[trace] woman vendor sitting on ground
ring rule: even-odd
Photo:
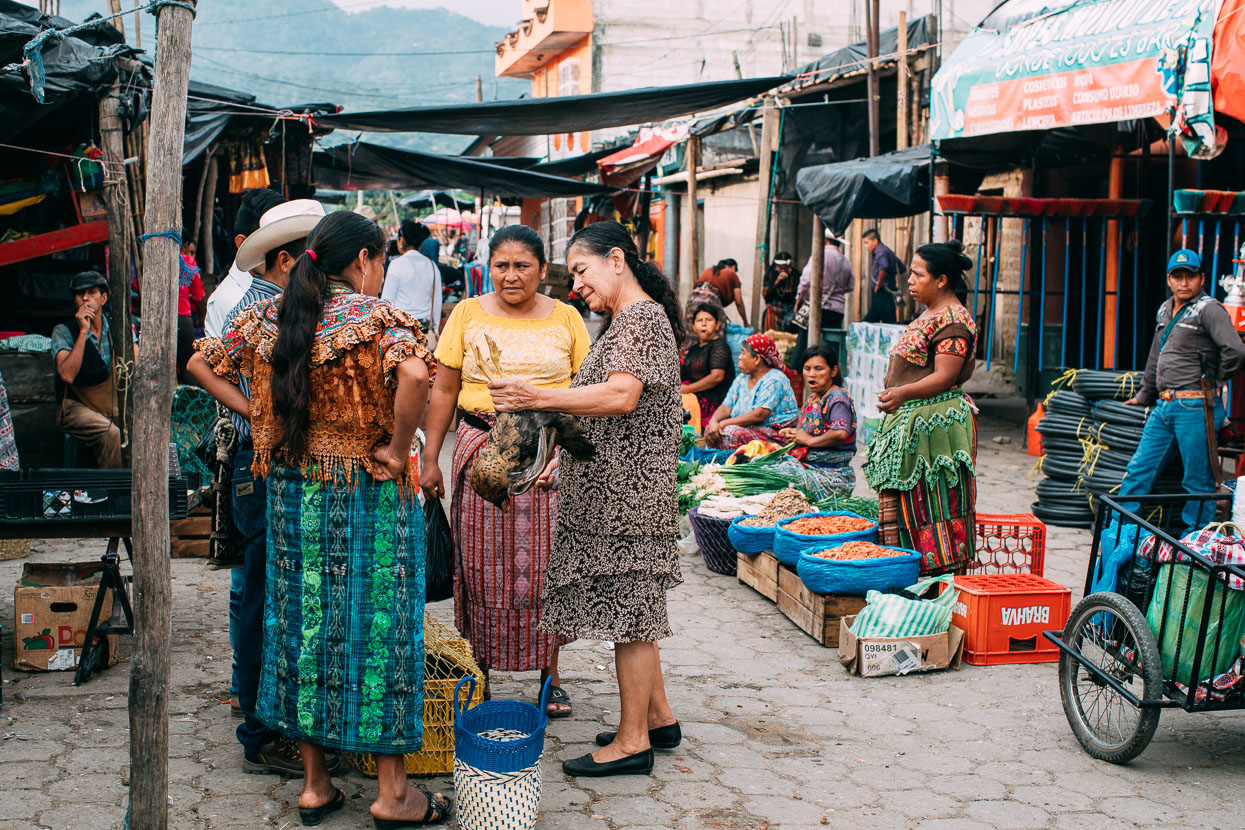
[[[790,454],[803,462],[808,470],[837,494],[849,496],[855,483],[855,474],[851,464],[856,449],[856,416],[852,400],[843,387],[837,352],[832,346],[822,343],[806,349],[803,356],[803,373],[806,397],[797,425],[779,431],[783,441],[797,444]]]
[[[879,530],[882,544],[912,549],[922,554],[921,576],[964,572],[974,559],[976,426],[972,407],[961,387],[972,376],[977,339],[976,323],[957,295],[966,288],[964,272],[973,266],[958,240],[921,246],[912,260],[908,281],[909,292],[926,310],[911,323],[891,351],[883,390],[878,397],[878,408],[887,414],[869,445],[864,470],[867,482],[879,495]]]
[[[773,339],[763,334],[754,334],[745,339],[738,362],[740,373],[735,378],[722,404],[714,413],[705,428],[704,436],[707,445],[733,450],[754,440],[781,442],[781,429],[793,425],[799,414],[798,403]]]
[[[692,324],[692,333],[681,353],[682,393],[695,395],[699,405],[700,417],[699,428],[703,430],[725,398],[735,376],[734,366],[725,337],[726,317],[720,305],[703,303],[696,307]]]

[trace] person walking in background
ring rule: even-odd
[[[902,269],[897,257],[891,249],[881,242],[877,229],[867,229],[862,236],[863,247],[871,254],[871,304],[864,322],[895,324],[897,318],[897,279]]]
[[[445,496],[446,487],[438,459],[456,408],[461,412],[452,461],[450,518],[456,553],[455,610],[457,628],[471,644],[474,657],[488,678],[490,671],[541,671],[541,681],[553,679],[548,715],[561,718],[571,713],[571,699],[562,688],[558,667],[559,645],[568,641],[540,628],[542,599],[558,510],[558,494],[538,487],[514,498],[505,512],[484,499],[468,486],[470,469],[485,444],[496,415],[488,390],[486,369],[477,362],[475,354],[489,355],[488,337],[500,346],[500,363],[506,378],[520,378],[539,388],[569,387],[592,343],[581,316],[572,307],[537,292],[547,269],[544,244],[536,232],[523,224],[498,229],[489,242],[489,265],[495,291],[460,302],[450,315],[437,348],[439,370],[429,409],[422,487],[429,498]]]
[[[1219,392],[1245,361],[1245,348],[1229,314],[1220,302],[1203,292],[1205,278],[1198,253],[1182,248],[1169,258],[1167,280],[1172,295],[1160,307],[1140,392],[1126,404],[1155,407],[1145,423],[1140,442],[1129,463],[1117,497],[1127,509],[1137,510],[1137,503],[1127,503],[1124,497],[1147,494],[1174,449],[1183,463],[1182,488],[1188,493],[1216,493],[1218,486],[1212,465],[1220,463],[1213,436],[1226,417]],[[1182,515],[1185,531],[1199,530],[1213,517],[1215,502],[1186,501]]]
[[[707,284],[715,290],[724,309],[728,310],[734,305],[744,326],[748,326],[747,314],[743,300],[741,283],[737,271],[737,261],[728,258],[720,261],[713,266],[704,270],[697,281],[698,285]]]
[[[425,332],[435,335],[440,327],[442,297],[440,272],[435,262],[420,252],[419,247],[429,236],[429,230],[420,223],[410,220],[402,221],[397,243],[399,256],[390,263],[385,279],[381,298],[413,316],[418,321]]]
[[[744,341],[738,361],[739,371],[722,403],[713,414],[705,428],[704,436],[707,445],[733,450],[754,440],[777,442],[782,441],[781,430],[792,425],[799,416],[799,405],[774,341],[765,334],[753,334]]]
[[[568,389],[542,389],[517,377],[490,382],[489,389],[497,411],[541,410],[578,415],[584,432],[597,451],[589,461],[562,455],[542,477],[547,483],[557,475],[560,501],[555,540],[548,571],[541,628],[564,639],[595,639],[613,642],[621,707],[618,730],[597,735],[598,751],[562,763],[564,772],[577,777],[652,773],[654,748],[672,749],[681,743],[681,729],[666,697],[657,640],[671,636],[666,593],[682,581],[677,546],[677,471],[682,423],[679,387],[678,345],[683,335],[682,315],[669,281],[654,264],[641,260],[628,229],[615,221],[586,225],[573,236],[566,252],[576,291],[594,312],[606,314],[606,325]]]
[[[778,253],[766,271],[763,284],[763,297],[767,304],[765,321],[762,326],[763,330],[786,331],[794,312],[799,279],[794,273],[792,256],[789,252],[783,251]]]
[[[424,680],[424,528],[416,470],[410,466],[411,446],[436,366],[416,321],[377,297],[383,278],[384,235],[375,223],[347,210],[325,216],[312,230],[283,295],[246,308],[220,339],[200,340],[198,357],[210,371],[200,373],[209,391],[233,411],[251,416],[255,446],[254,474],[267,480],[269,544],[259,719],[298,742],[305,777],[298,803],[302,824],[312,826],[347,802],[331,780],[324,749],[376,754],[379,793],[370,810],[378,830],[443,821],[452,809],[449,797],[418,792],[407,784],[403,755],[421,748]],[[235,384],[241,375],[252,380],[252,398],[248,401]]]
[[[210,337],[220,337],[226,319],[249,288],[253,276],[249,272],[239,269],[235,260],[231,265],[229,272],[220,282],[207,300],[204,322],[205,334]],[[268,210],[285,201],[277,192],[266,188],[255,188],[244,191],[234,222],[235,238],[235,248],[240,247],[246,238],[258,228],[260,219]]]
[[[842,250],[842,242],[827,230],[825,236],[826,242],[823,257],[823,272],[821,305],[822,309],[821,328],[842,328],[847,294],[854,290],[855,278],[852,266]],[[808,305],[814,300],[810,297],[813,261],[811,256],[802,271],[796,291],[796,310],[793,320],[797,335],[797,342],[791,358],[793,365],[800,365],[808,340]]]
[[[878,406],[887,415],[869,445],[864,467],[867,484],[878,493],[881,543],[921,553],[921,576],[964,572],[975,556],[975,467],[977,429],[973,409],[961,387],[973,373],[978,330],[970,312],[959,302],[956,292],[965,286],[964,272],[973,266],[958,240],[921,246],[913,259],[907,283],[912,297],[926,310],[910,324],[893,347]]]

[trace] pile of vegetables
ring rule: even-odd
[[[740,523],[741,525],[751,527],[772,527],[779,521],[813,511],[813,507],[803,492],[789,486],[775,495],[757,515]]]
[[[852,541],[837,547],[809,554],[812,556],[833,561],[853,561],[857,560],[894,557],[902,554],[894,550],[864,541]]]
[[[762,510],[771,498],[769,493],[744,496],[736,496],[717,494],[706,497],[696,508],[700,516],[722,519],[733,519],[743,515],[753,515]]]
[[[849,512],[876,521],[879,515],[879,507],[877,499],[871,498],[859,498],[836,496],[832,496],[825,500],[817,503],[816,508],[822,511],[840,511]]]
[[[785,529],[791,532],[806,535],[831,535],[857,532],[869,529],[874,526],[874,521],[854,516],[809,516],[784,525]]]

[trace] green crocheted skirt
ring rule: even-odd
[[[877,492],[887,489],[909,491],[922,480],[931,485],[946,484],[953,487],[957,485],[961,475],[975,476],[973,461],[975,450],[975,425],[973,413],[961,390],[956,388],[933,398],[906,402],[897,411],[886,416],[880,428],[870,442],[863,468],[867,484]]]

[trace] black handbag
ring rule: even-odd
[[[425,602],[436,602],[451,598],[454,593],[454,549],[450,526],[439,498],[431,497],[426,499],[424,507],[426,556],[425,563]]]

